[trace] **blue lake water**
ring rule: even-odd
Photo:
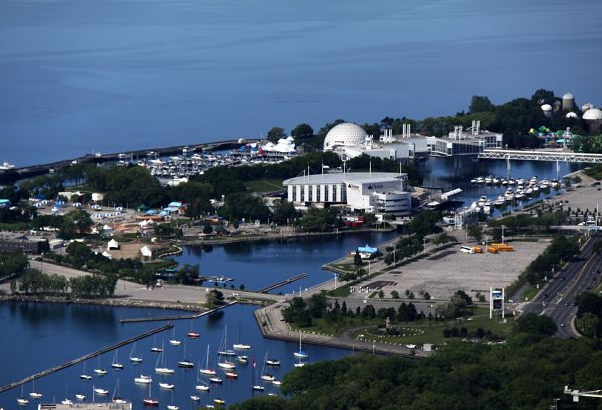
[[[224,314],[218,317],[174,322],[175,332],[167,331],[137,342],[136,355],[144,359],[141,365],[129,363],[130,346],[118,350],[118,360],[124,364],[124,370],[114,370],[110,366],[114,356],[112,352],[86,362],[86,373],[91,375],[99,365],[107,370],[107,375],[83,382],[79,377],[84,369],[81,363],[34,381],[36,390],[43,394],[42,402],[62,401],[66,396],[75,401],[75,394],[82,393],[91,401],[93,386],[109,390],[111,397],[119,379],[120,396],[134,402],[134,409],[143,409],[142,400],[148,396],[148,387],[136,385],[133,378],[143,374],[153,377],[152,396],[160,401],[160,409],[171,403],[171,392],[159,388],[158,383],[163,380],[175,384],[174,401],[182,409],[192,409],[196,407],[189,396],[196,393],[203,398],[199,404],[203,406],[218,395],[231,404],[251,397],[253,378],[252,362],[254,357],[257,363],[255,384],[263,384],[258,380],[262,372],[264,355],[282,360],[282,368],[270,368],[269,373],[281,379],[285,373],[293,368],[293,352],[299,349],[296,343],[263,339],[252,315],[253,305],[236,305],[226,309]],[[112,308],[97,306],[19,303],[1,303],[0,308],[0,324],[2,328],[0,335],[0,385],[8,384],[35,373],[84,355],[161,326],[162,322],[151,322],[119,325],[119,318],[140,317],[149,315],[186,314],[179,312],[151,309]],[[199,360],[205,365],[207,345],[210,345],[209,364],[216,369],[217,352],[227,324],[229,345],[240,342],[251,345],[251,350],[243,353],[249,356],[249,365],[237,365],[238,381],[226,380],[223,371],[217,370],[224,382],[219,388],[212,384],[209,392],[195,392]],[[309,352],[309,362],[338,359],[353,352],[308,345],[303,348]],[[151,346],[165,344],[165,366],[177,369],[173,376],[160,376],[153,371],[159,355],[150,351]],[[0,394],[0,408],[18,410],[16,400],[20,395],[20,387]],[[182,358],[185,345],[187,358],[195,363],[195,368],[188,370],[177,368],[177,361]],[[202,335],[199,339],[187,339],[186,335],[191,328]],[[172,346],[167,342],[174,336],[183,342],[181,346]],[[265,392],[279,393],[275,385],[262,383],[266,386]],[[31,382],[23,387],[25,396],[34,388]],[[30,398],[30,404],[23,409],[36,409],[37,401]],[[200,380],[208,381],[205,375]]]
[[[237,288],[242,284],[248,289],[258,290],[303,273],[310,274],[305,278],[274,290],[270,293],[290,293],[298,291],[333,278],[332,273],[321,269],[322,265],[345,256],[348,253],[368,243],[373,246],[381,242],[394,238],[398,234],[391,232],[369,233],[349,234],[338,237],[320,237],[302,238],[292,241],[283,241],[236,243],[209,247],[195,246],[186,246],[183,254],[175,258],[180,263],[199,264],[201,275],[234,278],[233,282],[226,282],[229,288],[232,284]]]
[[[549,0],[486,2],[474,0],[425,0],[331,1],[155,0],[151,1],[39,0],[3,0],[0,4],[0,125],[0,159],[23,165],[77,156],[95,151],[105,152],[216,140],[231,137],[264,135],[273,125],[290,129],[300,122],[309,122],[315,129],[338,118],[361,123],[378,121],[385,116],[424,118],[433,115],[448,115],[467,108],[471,95],[487,95],[497,104],[519,96],[530,96],[537,88],[548,88],[560,95],[571,90],[578,103],[593,102],[599,106],[602,84],[599,80],[602,2]]]
[[[466,207],[481,196],[486,196],[494,201],[497,196],[504,193],[509,188],[499,185],[481,185],[469,183],[472,178],[491,175],[506,178],[529,178],[536,176],[540,179],[557,179],[562,180],[563,176],[584,167],[584,164],[577,164],[559,163],[557,168],[556,162],[532,161],[510,161],[510,169],[508,169],[506,161],[500,160],[480,160],[476,163],[467,157],[458,157],[454,158],[431,158],[417,165],[424,178],[423,185],[427,187],[437,187],[447,191],[460,187],[464,192],[455,199],[463,201]],[[548,193],[541,193],[539,197],[532,197],[531,201],[556,195],[557,191],[552,190]]]

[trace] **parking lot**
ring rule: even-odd
[[[381,287],[387,298],[392,290],[397,290],[402,298],[408,289],[414,293],[416,299],[421,299],[419,292],[424,291],[429,293],[433,299],[447,300],[458,290],[463,290],[473,297],[478,292],[488,297],[489,287],[505,287],[512,283],[531,261],[537,257],[547,246],[549,242],[545,240],[537,242],[513,242],[509,243],[515,248],[515,252],[500,252],[496,254],[485,253],[481,254],[469,254],[460,252],[460,245],[440,252],[427,258],[414,262],[378,276],[379,281],[393,283]],[[350,295],[348,299],[366,299],[375,289],[369,291],[355,292]]]

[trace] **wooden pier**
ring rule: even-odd
[[[196,314],[176,316],[163,316],[140,318],[134,318],[120,319],[120,324],[127,323],[149,322],[151,321],[171,321],[176,320],[197,319],[203,316],[211,314],[228,307],[238,303],[238,301],[232,301],[225,305],[219,306],[215,308],[208,311]]]
[[[277,288],[304,278],[310,275],[306,273],[302,274],[298,275],[280,282],[262,289],[257,292],[261,293],[265,293],[269,292],[269,291]]]
[[[28,382],[61,370],[81,362],[119,348],[127,345],[147,337],[167,330],[174,326],[171,324],[167,324],[163,326],[131,338],[108,347],[62,364],[27,377],[21,380],[2,387],[0,387],[0,394]]]

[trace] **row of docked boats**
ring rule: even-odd
[[[472,184],[486,185],[516,186],[522,189],[526,187],[537,187],[542,189],[551,188],[556,188],[560,186],[560,183],[555,179],[550,180],[546,179],[539,180],[537,176],[531,177],[530,179],[520,178],[516,179],[491,176],[481,176],[470,180]]]

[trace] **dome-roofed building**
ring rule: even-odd
[[[330,130],[327,134],[324,141],[324,150],[333,150],[334,147],[339,146],[355,146],[364,145],[367,135],[364,129],[357,125],[352,123],[343,123],[337,125]]]
[[[568,118],[579,118],[577,114],[574,112],[568,112],[565,117]]]
[[[595,108],[591,108],[586,111],[583,115],[583,119],[586,120],[589,125],[590,129],[590,133],[594,134],[599,132],[602,124],[602,110]]]
[[[595,106],[591,103],[587,103],[585,104],[581,107],[582,112],[583,111],[584,112],[590,109],[595,108]]]
[[[548,117],[551,116],[553,108],[552,107],[550,104],[545,104],[541,106],[541,110],[543,111],[544,115]]]
[[[593,121],[601,121],[602,119],[602,112],[600,109],[594,108],[590,108],[583,114],[583,118],[584,120]]]

